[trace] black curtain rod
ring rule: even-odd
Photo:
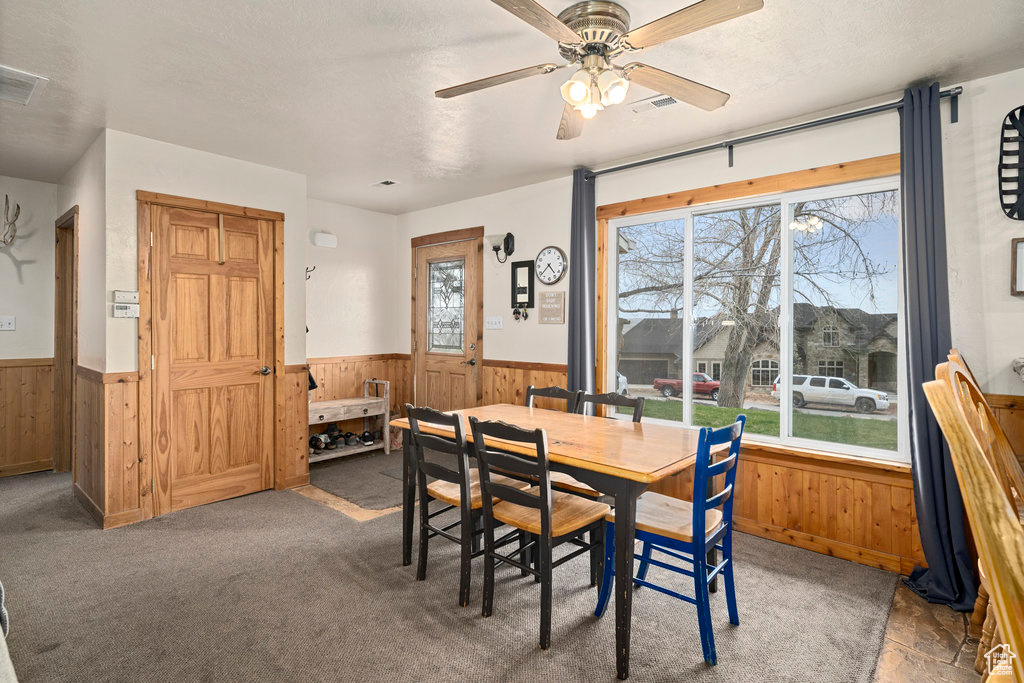
[[[734,146],[799,131],[902,108],[902,100],[900,100],[863,109],[767,131],[683,151],[592,172],[588,174],[588,178],[595,178],[599,176],[720,149],[727,149],[729,153],[729,165],[732,166],[732,150]],[[940,98],[951,97],[951,122],[956,123],[958,117],[957,98],[963,91],[962,86],[956,86],[940,92]]]

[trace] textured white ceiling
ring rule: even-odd
[[[385,2],[322,0],[77,0],[0,0],[0,63],[48,76],[52,80],[41,98],[28,107],[0,101],[0,174],[55,182],[83,152],[102,126],[307,174],[310,196],[396,214],[559,176],[582,164],[593,167],[897,91],[910,84],[938,78],[944,85],[1024,66],[1022,0],[767,0],[763,10],[640,53],[639,59],[733,94],[725,108],[710,113],[682,105],[638,116],[623,105],[599,114],[576,141],[554,140],[561,109],[558,91],[563,71],[448,100],[434,99],[434,89],[558,58],[554,42],[486,0],[392,0]],[[690,2],[686,0],[623,0],[636,27]],[[401,183],[388,189],[369,186],[385,177]],[[635,86],[628,102],[652,94]],[[556,14],[564,4],[541,0]]]

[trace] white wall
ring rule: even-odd
[[[556,245],[569,254],[569,228],[571,209],[571,176],[407,214],[398,217],[399,237],[395,252],[396,304],[394,308],[398,324],[393,341],[393,352],[410,353],[408,325],[410,319],[411,259],[410,237],[483,225],[485,235],[513,233],[516,239],[514,255],[504,264],[498,264],[488,244],[484,245],[484,317],[502,316],[503,330],[484,330],[483,357],[491,359],[565,363],[567,356],[567,325],[539,324],[538,308],[531,309],[528,320],[516,322],[511,315],[511,262],[521,260],[532,260],[544,246]],[[568,275],[552,287],[535,282],[535,291],[568,291]]]
[[[898,117],[893,113],[747,145],[736,149],[734,167],[728,167],[725,150],[604,176],[597,179],[596,193],[598,206],[610,203],[897,152],[899,148]],[[483,224],[486,234],[512,232],[516,239],[516,252],[511,260],[532,260],[543,247],[553,243],[569,253],[572,177],[554,180],[399,216],[401,266],[397,270],[399,301],[402,307],[397,314],[403,321],[409,319],[409,274],[411,254],[408,237]],[[484,315],[504,317],[504,330],[484,332],[484,356],[493,359],[561,363],[567,362],[567,325],[539,325],[535,308],[530,320],[516,323],[510,315],[510,265],[499,266],[485,245]],[[403,326],[394,342],[396,350],[409,353],[408,335]],[[568,291],[568,276],[551,288],[536,282],[536,291]]]
[[[943,121],[944,186],[945,194],[953,340],[963,353],[984,390],[991,393],[1024,395],[1024,385],[1010,370],[1011,360],[1024,356],[1024,298],[1010,296],[1010,240],[1024,236],[1024,222],[1008,219],[1001,210],[996,181],[1001,123],[1007,113],[1022,104],[1024,89],[1024,69],[966,83],[959,107],[959,123],[950,126],[947,119]]]
[[[57,208],[57,186],[53,184],[0,176],[0,195],[8,195],[10,202],[10,217],[14,217],[16,205],[20,205],[20,218],[16,221],[17,235],[10,247],[0,247],[0,316],[16,316],[16,331],[0,331],[0,358],[45,358],[53,356],[54,264],[54,221],[59,216]],[[48,310],[50,315],[40,314]]]
[[[78,308],[78,365],[103,372],[106,364],[106,330],[105,325],[106,307],[104,302],[106,201],[106,131],[102,131],[80,159],[66,173],[59,183],[57,194],[57,210],[58,216],[77,204],[79,208]],[[53,303],[48,308],[52,326]]]
[[[395,337],[408,327],[408,316],[404,320],[395,314],[393,302],[402,299],[396,285],[397,258],[395,252],[397,217],[310,198],[308,202],[308,227],[305,244],[307,266],[316,268],[306,283],[306,323],[309,329],[306,339],[306,353],[308,358],[384,353],[405,350],[392,347]],[[338,238],[338,248],[317,247],[312,244],[311,234],[318,231],[329,232]],[[402,290],[407,298],[409,289]]]
[[[1024,69],[965,83],[957,124],[950,124],[948,99],[942,104],[948,255],[953,341],[965,353],[986,392],[1024,394],[1024,386],[1008,371],[1012,359],[1024,355],[1024,300],[1009,295],[1009,239],[1024,236],[1024,225],[1003,216],[996,192],[999,128],[1006,113],[1018,105],[1024,87]],[[724,150],[599,177],[596,190],[599,205],[899,152],[899,117],[894,111],[736,147],[734,166],[729,168]],[[557,244],[568,252],[571,181],[569,177],[402,215],[398,220],[400,237],[397,253],[403,260],[396,270],[399,321],[409,320],[409,237],[484,224],[486,233],[514,232],[518,243],[514,260],[533,258],[545,244]],[[485,332],[485,355],[489,358],[545,362],[566,362],[567,327],[539,325],[534,320],[514,324],[509,314],[509,269],[497,266],[488,251],[485,270],[485,315],[504,315],[505,330]],[[406,328],[399,327],[393,343],[395,350],[409,352]],[[567,287],[568,278],[555,289]]]
[[[304,268],[306,255],[307,215],[306,179],[304,175],[107,129],[106,138],[106,269],[104,310],[106,330],[106,372],[134,371],[138,368],[137,349],[137,320],[111,318],[113,289],[137,289],[137,215],[136,190],[143,190],[215,201],[285,213],[285,361],[290,364],[305,363],[305,291]]]

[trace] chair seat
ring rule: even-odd
[[[588,485],[575,479],[572,476],[562,472],[550,472],[550,480],[553,487],[581,495],[593,498],[599,498],[602,494]]]
[[[636,520],[636,529],[689,543],[693,542],[693,508],[692,503],[657,493],[649,492],[643,494],[637,499]],[[723,513],[718,508],[705,511],[705,531],[710,534],[722,524]],[[614,510],[606,515],[605,520],[615,522]]]
[[[610,508],[607,504],[589,500],[573,494],[552,491],[552,537],[556,538],[573,532],[601,519],[609,512]],[[493,517],[498,521],[533,534],[542,534],[540,509],[523,506],[506,501],[500,501],[493,506]],[[533,495],[539,495],[540,487],[530,487],[527,492]]]
[[[459,484],[441,480],[435,480],[427,485],[428,494],[433,498],[458,507],[461,503],[461,493]],[[479,471],[473,468],[470,472],[471,484],[470,488],[471,498],[470,508],[475,510],[482,508],[482,498],[479,483]],[[529,488],[530,483],[498,475],[492,475],[491,479],[493,483],[503,484],[510,487],[523,490]]]

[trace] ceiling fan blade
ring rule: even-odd
[[[642,63],[635,62],[626,65],[622,68],[628,79],[632,82],[662,94],[669,95],[676,99],[709,111],[719,108],[727,102],[730,96],[729,94]]]
[[[542,32],[557,41],[564,43],[575,45],[582,43],[581,37],[542,6],[534,0],[491,0],[496,4]]]
[[[519,80],[536,75],[547,74],[567,66],[548,63],[529,67],[473,81],[459,85],[436,91],[435,96],[439,98],[449,98],[480,90],[494,86]]]
[[[556,137],[559,140],[568,140],[578,137],[582,132],[584,121],[581,113],[577,111],[570,105],[566,103],[563,110]]]
[[[763,8],[764,0],[703,0],[685,8],[630,31],[622,37],[622,42],[628,49],[638,51],[743,15]]]

